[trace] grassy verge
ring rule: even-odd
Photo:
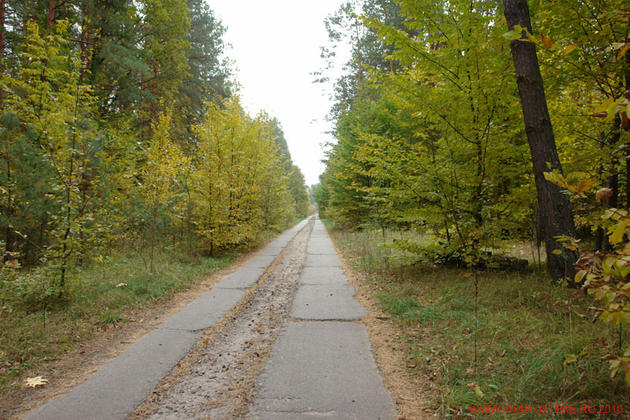
[[[28,370],[40,367],[47,362],[56,359],[79,344],[88,340],[98,328],[105,329],[128,320],[126,315],[128,311],[167,300],[177,292],[190,288],[197,282],[233,261],[234,254],[218,258],[204,258],[192,261],[166,253],[156,258],[155,271],[152,275],[148,270],[142,258],[136,255],[116,255],[105,259],[97,266],[79,271],[69,281],[64,302],[44,306],[32,304],[37,300],[35,295],[44,291],[39,289],[38,276],[46,274],[38,270],[22,275],[19,287],[32,290],[23,290],[23,301],[3,305],[0,314],[0,395],[18,388],[23,384],[18,379]]]
[[[337,246],[354,268],[363,273],[364,285],[371,290],[380,304],[397,322],[401,331],[400,340],[407,344],[406,360],[400,360],[416,375],[421,375],[438,386],[439,396],[432,404],[441,417],[470,416],[469,404],[592,404],[616,404],[630,411],[630,391],[621,378],[610,379],[607,363],[600,358],[618,348],[620,337],[626,345],[630,335],[591,321],[590,303],[580,292],[553,285],[545,275],[534,271],[524,273],[485,271],[477,272],[478,295],[475,299],[475,273],[467,270],[432,267],[413,264],[414,257],[378,245],[383,242],[382,232],[345,232],[332,230],[332,236]],[[526,414],[502,414],[510,418],[553,418]],[[566,363],[568,354],[580,355],[575,362]]]

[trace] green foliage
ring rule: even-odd
[[[605,227],[608,241],[612,248],[607,252],[601,253],[583,252],[577,264],[580,269],[576,274],[574,281],[577,285],[582,285],[582,290],[599,302],[599,307],[591,307],[596,311],[592,321],[599,320],[617,327],[621,330],[625,326],[630,325],[630,258],[630,244],[627,240],[630,235],[630,217],[627,210],[610,208],[602,212],[598,212],[602,222],[597,225]],[[622,337],[620,333],[618,347],[616,354],[605,355],[605,360],[609,360],[612,378],[622,371],[625,375],[626,383],[630,384],[630,347],[623,348]],[[577,187],[572,185],[558,173],[550,172],[546,174],[548,180],[562,186],[578,197],[585,198],[587,192],[593,184],[592,180],[582,181]],[[573,238],[559,238],[567,248],[577,249],[579,243]],[[609,189],[605,188],[598,191],[596,196],[598,202],[613,194]],[[567,363],[574,363],[581,355],[571,354],[567,356]]]
[[[336,132],[338,141],[329,154],[327,170],[321,183],[327,190],[325,205],[320,204],[331,218],[346,226],[376,225],[381,226],[395,225],[433,231],[454,249],[473,247],[477,249],[497,237],[527,234],[533,207],[531,178],[526,154],[527,145],[516,123],[520,117],[513,89],[509,88],[510,75],[504,71],[510,58],[500,52],[504,49],[503,31],[496,26],[497,19],[479,2],[471,12],[457,14],[448,8],[429,2],[421,7],[415,2],[400,2],[404,31],[378,14],[365,16],[370,35],[377,33],[385,47],[380,50],[387,57],[388,50],[396,64],[396,71],[382,65],[373,67],[351,107],[338,117]],[[454,10],[465,6],[452,3]]]
[[[202,0],[27,1],[6,0],[1,30],[5,37],[0,54],[0,318],[0,388],[4,392],[22,371],[57,357],[92,335],[94,327],[111,328],[126,320],[129,309],[166,298],[231,261],[234,251],[255,245],[307,214],[309,199],[300,170],[294,165],[278,121],[264,114],[249,116],[231,91],[222,25]]]
[[[152,0],[140,1],[118,0],[114,2],[85,2],[76,7],[58,3],[51,22],[47,22],[47,4],[39,1],[29,5],[7,2],[7,50],[1,51],[7,71],[2,76],[0,108],[1,123],[0,226],[3,260],[18,260],[22,266],[44,266],[57,274],[56,291],[62,295],[67,277],[99,255],[99,250],[123,243],[143,253],[147,249],[151,271],[156,250],[165,244],[186,248],[192,257],[214,246],[208,243],[211,235],[218,251],[249,244],[263,229],[282,229],[297,216],[304,217],[308,208],[308,197],[300,170],[293,165],[278,121],[262,115],[252,119],[230,95],[222,36],[225,30],[208,6],[196,0]],[[225,124],[214,134],[199,128],[205,124],[211,131],[214,117]]]

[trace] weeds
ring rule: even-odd
[[[610,379],[607,363],[600,358],[619,346],[619,329],[591,322],[590,300],[577,291],[553,285],[547,276],[533,269],[527,272],[478,271],[477,293],[473,273],[464,269],[444,268],[415,263],[414,256],[379,246],[382,241],[381,232],[350,232],[332,231],[333,239],[354,267],[368,275],[363,277],[384,309],[397,321],[408,341],[406,360],[402,361],[411,371],[437,382],[442,395],[433,403],[443,417],[468,414],[468,404],[502,404],[601,403],[630,405],[630,394],[622,379]],[[589,351],[573,361],[568,355],[580,354],[584,349]],[[512,413],[510,418],[520,418]]]
[[[64,302],[52,300],[55,295],[48,293],[45,273],[40,269],[24,272],[2,284],[2,300],[0,308],[0,394],[11,391],[22,384],[15,381],[27,370],[54,359],[90,338],[96,329],[106,329],[128,321],[125,313],[134,308],[143,307],[155,302],[166,300],[177,292],[191,287],[196,281],[233,262],[233,255],[216,258],[200,258],[195,262],[175,254],[165,253],[155,260],[155,273],[149,274],[139,255],[116,255],[105,258],[96,266],[78,271],[73,277],[69,278]]]

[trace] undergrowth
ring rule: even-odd
[[[24,272],[3,285],[4,302],[0,310],[0,395],[18,388],[23,384],[18,380],[24,372],[41,366],[48,361],[54,360],[87,340],[99,329],[104,329],[129,321],[126,312],[166,300],[178,292],[189,288],[197,282],[217,270],[230,264],[234,258],[233,254],[217,258],[190,259],[171,253],[165,253],[156,258],[154,274],[147,269],[141,257],[136,254],[119,254],[104,258],[98,265],[77,271],[70,279],[62,298],[57,300],[41,300],[46,283],[42,277],[46,275],[45,270],[39,269]]]
[[[630,410],[630,391],[621,379],[610,379],[607,362],[600,359],[630,341],[630,334],[600,323],[591,323],[590,300],[578,291],[554,285],[544,273],[531,267],[527,272],[478,271],[478,300],[475,306],[474,273],[467,269],[445,268],[415,262],[415,257],[380,245],[383,241],[382,233],[373,231],[349,232],[332,230],[332,237],[354,268],[368,275],[362,276],[384,310],[397,320],[401,330],[400,342],[406,343],[407,359],[400,362],[409,368],[410,372],[435,382],[440,392],[432,407],[443,417],[470,416],[469,404],[621,404]],[[530,418],[525,415],[509,414],[509,418]],[[395,237],[401,234],[389,232],[388,236]]]

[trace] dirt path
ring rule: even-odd
[[[198,418],[227,419],[244,417],[252,400],[255,381],[263,367],[281,326],[286,322],[293,298],[298,286],[298,277],[305,261],[307,241],[314,223],[310,222],[289,244],[280,256],[278,261],[258,284],[248,292],[248,297],[225,317],[223,322],[208,331],[193,350],[156,389],[131,417],[137,419],[167,419]]]

